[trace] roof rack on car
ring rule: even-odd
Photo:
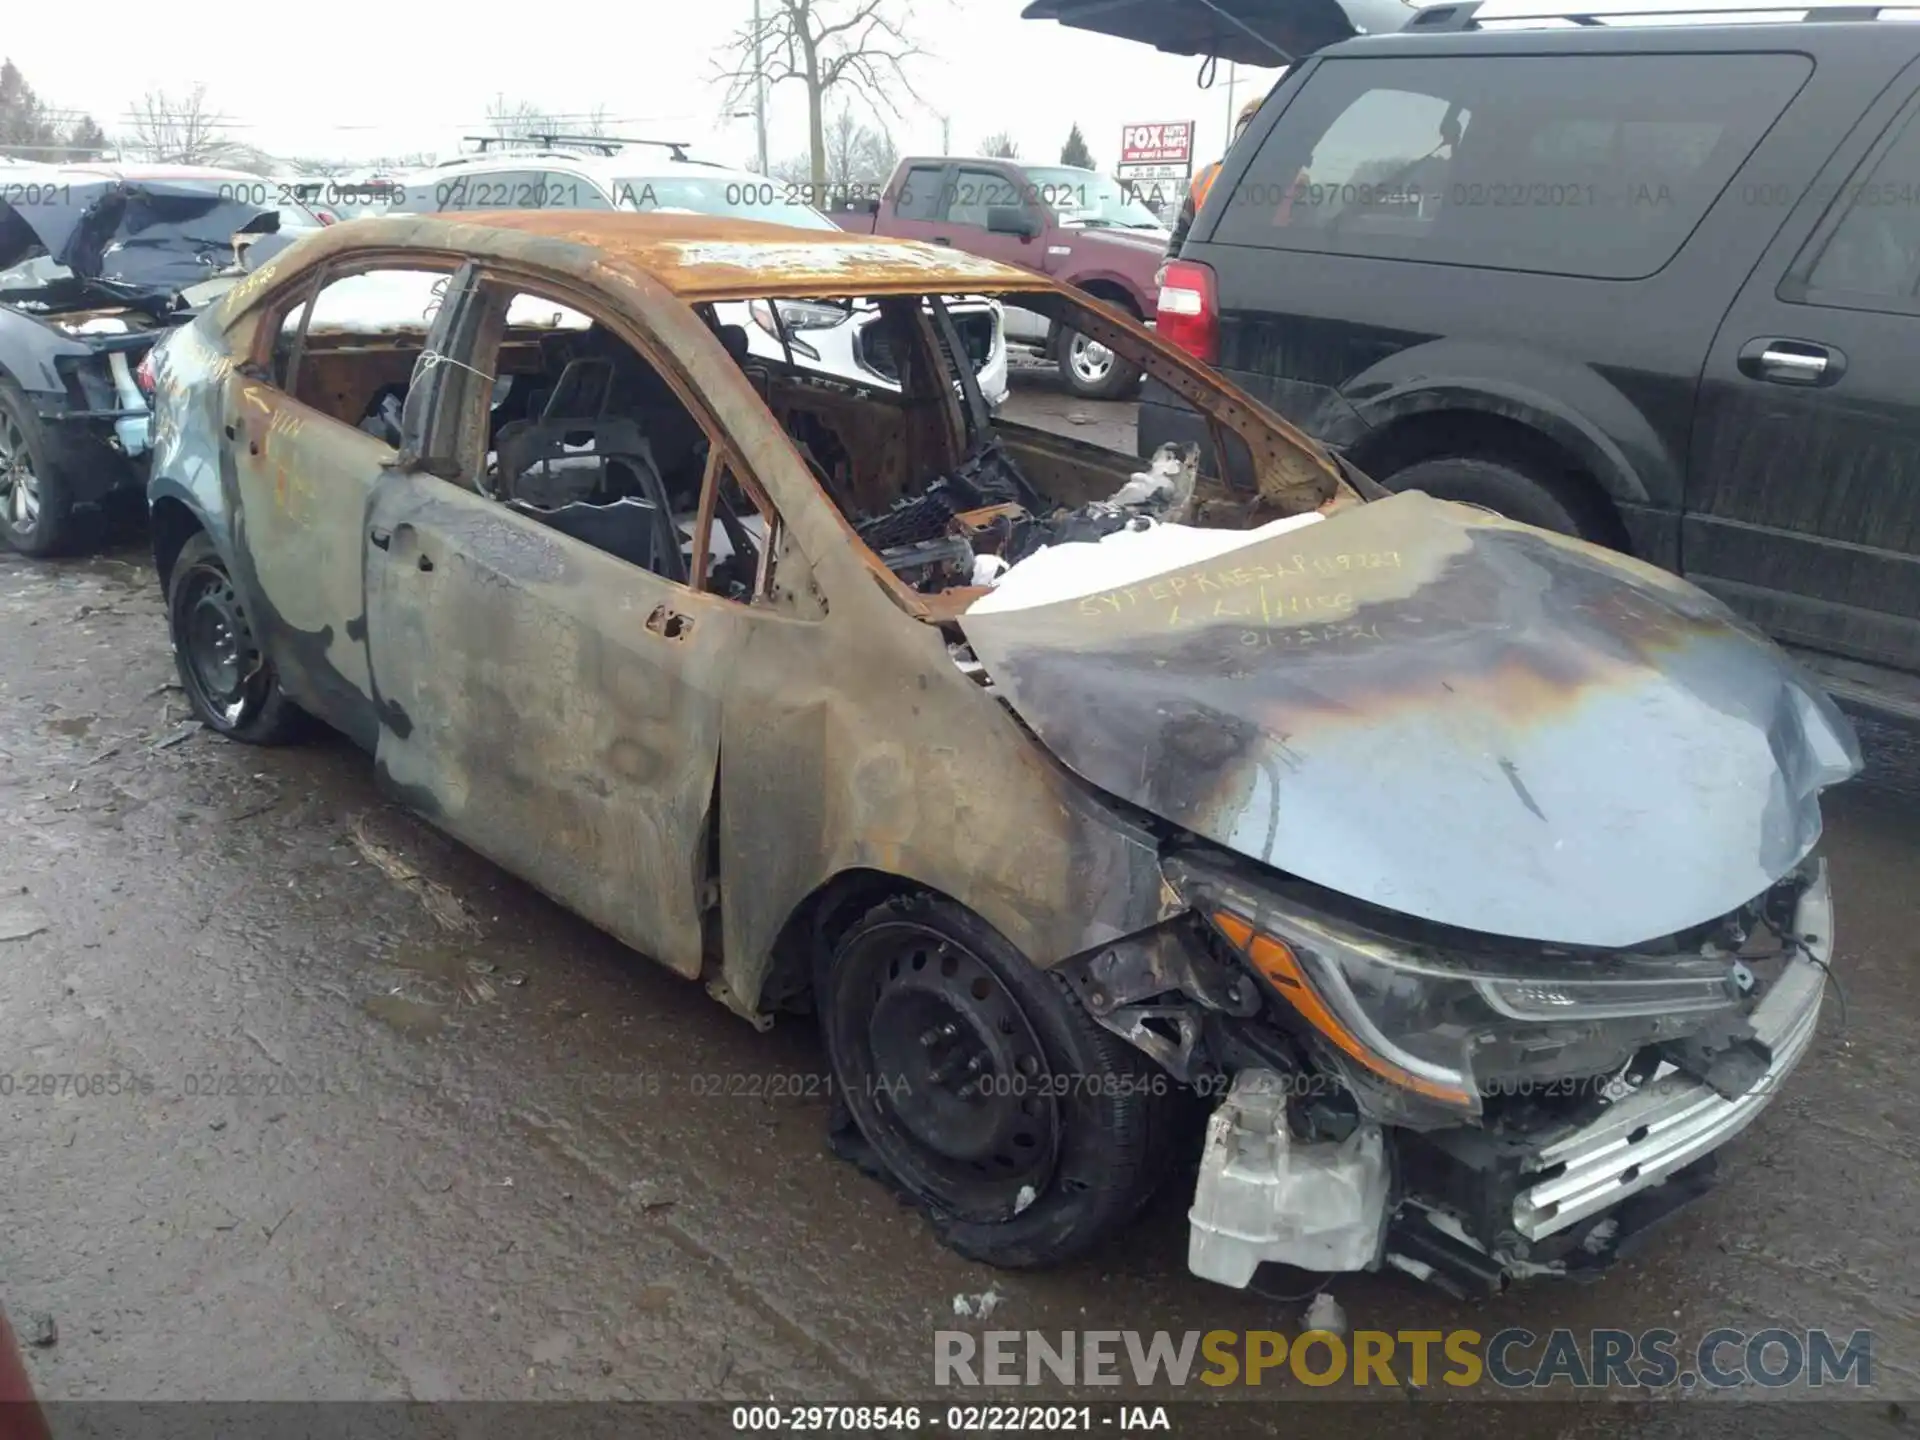
[[[1484,29],[1494,26],[1566,25],[1587,27],[1611,25],[1709,23],[1735,16],[1744,23],[1754,19],[1827,23],[1920,18],[1920,8],[1913,4],[1894,5],[1824,4],[1819,0],[1658,0],[1605,0],[1593,5],[1568,6],[1525,0],[1461,0],[1457,3],[1430,5],[1418,12],[1404,28],[1404,33],[1445,33]]]
[[[492,148],[538,148],[550,153],[561,153],[567,150],[586,150],[608,156],[616,155],[622,147],[633,145],[650,146],[669,149],[675,161],[688,161],[687,148],[691,142],[682,142],[623,137],[540,133],[518,136],[496,136],[474,135],[463,136],[462,141],[478,143],[482,154]]]

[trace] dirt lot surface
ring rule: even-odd
[[[1047,1274],[996,1274],[942,1250],[919,1217],[824,1149],[824,1055],[803,1022],[763,1034],[378,798],[367,759],[340,740],[263,752],[184,727],[155,582],[139,550],[48,565],[0,558],[0,932],[0,1009],[1,1300],[23,1330],[42,1311],[57,1322],[57,1342],[27,1352],[45,1397],[950,1400],[932,1387],[933,1332],[943,1329],[1298,1329],[1300,1302],[1222,1290],[1185,1273],[1184,1196],[1176,1193],[1094,1261]],[[1920,820],[1909,802],[1863,790],[1831,798],[1829,843],[1840,906],[1839,979],[1813,1053],[1777,1103],[1726,1153],[1722,1188],[1598,1285],[1539,1283],[1469,1306],[1395,1277],[1342,1278],[1332,1286],[1353,1328],[1668,1327],[1690,1336],[1718,1326],[1874,1331],[1872,1405],[1665,1405],[1444,1409],[1477,1416],[1448,1430],[1561,1436],[1625,1424],[1698,1434],[1708,1415],[1742,1435],[1787,1417],[1874,1434],[1913,1434],[1903,1406],[1919,1394],[1920,990]],[[1177,1434],[1349,1435],[1357,1422],[1348,1408],[1258,1405],[1225,1421],[1181,1415]],[[1376,1390],[1368,1429],[1441,1409]],[[956,1317],[955,1296],[997,1295],[990,1321]],[[1327,1399],[1294,1385],[1267,1398]]]

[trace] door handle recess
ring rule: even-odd
[[[1787,385],[1816,386],[1831,384],[1843,375],[1846,365],[1845,356],[1835,348],[1818,343],[1789,339],[1768,338],[1753,340],[1743,347],[1738,358],[1738,368],[1749,378]]]
[[[392,537],[391,531],[380,527],[373,527],[369,533],[369,539],[374,546],[383,550],[389,550]]]

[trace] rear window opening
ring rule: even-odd
[[[1414,59],[1332,59],[1321,62],[1288,105],[1233,194],[1212,239],[1217,243],[1615,279],[1645,279],[1667,264],[1812,71],[1812,60],[1796,53],[1742,53],[1717,55],[1433,56]]]

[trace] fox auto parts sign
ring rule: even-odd
[[[1132,124],[1123,126],[1121,153],[1115,174],[1122,180],[1168,180],[1181,179],[1191,174],[1193,129],[1192,121]]]
[[[1191,163],[1193,122],[1189,121],[1149,124],[1124,125],[1120,160],[1120,164],[1187,164]]]

